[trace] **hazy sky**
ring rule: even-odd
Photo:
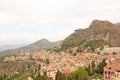
[[[7,44],[13,44],[26,43],[33,42],[42,38],[46,38],[50,40],[51,41],[55,41],[63,39],[68,36],[68,35],[74,31],[74,29],[80,28],[84,28],[88,27],[92,20],[97,19],[104,20],[108,20],[114,23],[119,22],[120,22],[120,0],[0,0],[0,45]]]

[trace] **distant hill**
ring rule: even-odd
[[[13,49],[21,47],[27,45],[25,44],[17,44],[15,45],[1,45],[0,48],[0,52],[3,51]]]
[[[21,52],[31,52],[38,51],[45,48],[51,48],[61,43],[62,41],[51,42],[46,39],[42,39],[26,46],[15,49],[8,50],[1,52],[0,51],[0,56],[9,55],[15,55],[20,53]]]
[[[120,46],[120,28],[116,27],[116,25],[111,23],[112,22],[107,21],[103,21],[95,20],[90,24],[89,28],[83,29],[74,30],[76,31],[69,36],[63,41],[61,49],[63,50],[67,49],[71,47],[77,47],[75,46],[83,48],[86,47],[92,47],[90,48],[94,49],[98,47],[103,47],[104,45],[115,46]]]

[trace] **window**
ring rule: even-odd
[[[104,73],[107,74],[106,70]]]
[[[107,76],[104,77],[107,79]]]
[[[108,68],[111,69],[111,67]]]

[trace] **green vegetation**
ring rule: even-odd
[[[69,39],[71,40],[63,41],[63,42],[60,49],[58,49],[54,50],[58,52],[65,51],[68,49],[72,48],[77,47],[81,47],[82,44],[84,44],[85,40],[80,40],[79,38],[81,37],[77,34],[74,34],[75,39]],[[80,49],[80,51],[82,51],[81,48]]]
[[[42,75],[39,73],[38,72],[36,77],[33,77],[32,76],[33,80],[50,80],[47,76],[46,72],[45,71],[43,75]]]
[[[103,46],[107,43],[105,41],[101,40],[91,40],[89,41],[76,39],[74,40],[70,39],[72,40],[68,40],[67,42],[63,42],[62,47],[59,49],[54,50],[57,52],[64,51],[68,50],[67,49],[71,49],[75,47],[78,47],[78,50],[75,52],[82,52],[84,49],[89,48],[91,49],[89,50],[95,51],[96,47],[97,48],[103,49]],[[69,51],[69,53],[72,53],[70,50]]]
[[[35,66],[34,63],[30,62],[25,62],[27,63],[22,63],[21,66],[21,68],[18,68],[18,70],[14,72],[5,74],[1,74],[0,76],[0,80],[22,80],[28,77],[32,77],[33,79],[34,80],[50,80],[47,76],[46,72],[45,71],[43,75],[40,74],[41,66],[42,65]],[[11,68],[12,67],[8,68],[11,69]],[[16,62],[15,64],[17,64]]]
[[[32,62],[9,62],[11,63],[7,62],[9,63],[4,63],[5,67],[4,65],[5,69],[9,68],[8,69],[12,70],[12,67],[16,70],[12,72],[11,71],[6,74],[6,73],[0,75],[0,80],[22,80],[28,77],[30,77],[34,80],[50,80],[50,78],[48,77],[46,72],[43,72],[43,75],[40,74],[41,67],[40,63],[39,65],[33,65],[36,63]],[[70,73],[64,74],[59,71],[58,71],[56,76],[56,80],[88,80],[95,79],[99,78],[99,79],[103,80],[103,69],[107,64],[105,63],[105,59],[103,59],[102,62],[101,62],[97,65],[96,66],[95,61],[92,61],[91,64],[87,67],[85,69],[81,67],[77,69],[77,70]],[[47,60],[46,58],[45,63],[48,64],[50,63],[48,58]],[[17,67],[17,69],[14,68]],[[13,66],[14,65],[16,66]]]
[[[95,74],[96,67],[95,66],[95,62],[93,60],[91,64],[89,64],[89,65],[86,69],[87,73],[88,71],[89,76],[93,76],[93,74]]]
[[[58,71],[56,76],[56,80],[88,80],[89,74],[88,76],[88,72],[84,69],[80,67],[79,69],[69,74],[63,74],[59,71]]]
[[[81,40],[79,34],[75,33],[73,33],[72,36],[74,38],[69,38],[63,41],[62,46],[60,49],[60,51],[64,51],[69,48],[78,47],[80,47],[85,41],[86,40]]]
[[[105,61],[105,60],[104,58],[102,62],[100,62],[100,63],[97,67],[97,71],[96,72],[100,74],[103,74],[104,68],[107,64]]]
[[[105,59],[103,59],[102,62],[100,62],[98,66],[96,66],[94,61],[92,61],[92,62],[86,69],[87,73],[88,71],[89,76],[91,76],[91,78],[98,78],[103,79],[103,74],[104,68],[107,64],[105,61]]]
[[[45,60],[46,65],[47,64],[51,63],[50,62],[48,58]]]
[[[87,41],[85,45],[84,46],[85,48],[90,47],[90,48],[93,52],[96,48],[104,47],[102,46],[104,42],[105,41],[100,40],[102,41],[98,40],[93,40],[91,41]]]
[[[100,62],[98,66],[95,65],[95,61],[92,61],[90,65],[86,68],[85,69],[81,67],[77,69],[77,70],[70,73],[65,74],[61,73],[58,69],[58,71],[55,78],[57,79],[55,80],[88,80],[95,79],[99,78],[99,79],[103,80],[103,69],[106,65],[105,60],[101,61],[103,62]],[[50,80],[50,78],[48,77],[46,72],[43,72],[43,75],[40,74],[41,66],[42,65],[36,65],[38,66],[32,65],[35,63],[31,63],[27,62],[29,63],[21,64],[22,68],[18,68],[20,69],[18,70],[14,73],[10,74],[4,74],[0,75],[0,80],[22,80],[28,77],[30,77],[34,80]]]
[[[3,62],[4,58],[5,57],[0,57],[0,62]]]

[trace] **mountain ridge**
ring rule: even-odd
[[[14,45],[1,45],[0,48],[0,52],[3,51],[13,49],[21,47],[27,45],[25,44],[16,44]]]
[[[43,39],[39,40],[35,42],[25,46],[14,49],[4,51],[0,52],[0,56],[9,55],[14,55],[18,54],[22,52],[30,52],[39,51],[46,48],[51,48],[55,46],[60,44],[61,42],[62,41],[51,42],[46,39]]]
[[[73,32],[75,33],[73,33],[69,36],[63,41],[62,46],[61,48],[66,49],[72,47],[81,47],[81,44],[83,48],[84,47],[93,46],[89,44],[93,43],[96,47],[96,45],[94,42],[100,43],[98,44],[97,45],[97,46],[101,46],[100,45],[103,47],[104,45],[115,46],[120,46],[120,41],[119,43],[120,39],[120,28],[116,27],[116,25],[106,20],[107,21],[103,21],[96,20],[92,21],[92,22],[88,28],[84,29],[78,29]]]

